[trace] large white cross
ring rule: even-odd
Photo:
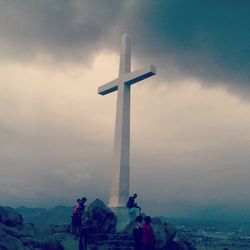
[[[130,141],[130,86],[138,82],[156,74],[156,70],[154,66],[151,65],[141,69],[131,72],[131,43],[130,36],[125,33],[122,37],[121,42],[120,61],[119,74],[118,78],[98,88],[98,94],[105,95],[117,90],[118,90],[116,116],[115,131],[114,144],[113,167],[113,173],[109,207],[125,207],[129,196],[129,175]]]

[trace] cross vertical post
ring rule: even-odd
[[[120,56],[119,78],[121,81],[118,86],[117,105],[116,115],[115,130],[114,145],[113,166],[113,170],[112,183],[109,207],[125,207],[129,194],[129,169],[130,147],[130,85],[124,84],[123,80],[126,73],[129,73],[131,70],[131,43],[130,38],[126,33],[122,36]]]
[[[144,68],[131,72],[131,43],[130,36],[125,33],[122,37],[121,42],[120,59],[119,74],[118,78],[108,83],[103,85],[98,88],[98,94],[105,95],[118,90],[117,99],[117,103],[115,127],[114,145],[113,166],[113,172],[109,207],[114,208],[125,208],[129,195],[129,169],[130,147],[130,91],[131,85],[143,80],[156,74],[156,70],[154,66],[150,65]]]

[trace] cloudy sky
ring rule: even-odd
[[[250,79],[250,18],[249,14],[250,2],[242,0],[211,0],[207,1],[163,0],[152,1],[148,0],[0,0],[0,204],[15,206],[21,205],[50,207],[59,204],[71,205],[77,197],[85,195],[90,201],[98,197],[108,202],[112,169],[112,160],[116,99],[116,93],[104,96],[97,95],[97,90],[99,86],[116,78],[118,73],[120,38],[125,31],[131,35],[133,47],[132,70],[154,63],[157,68],[157,75],[133,86],[131,110],[131,193],[137,192],[139,201],[147,213],[178,217],[194,217],[236,219],[250,219],[249,213],[250,205]]]

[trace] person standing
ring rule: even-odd
[[[141,250],[143,246],[142,245],[143,232],[142,227],[142,220],[143,220],[142,216],[137,216],[135,221],[135,225],[133,230],[134,244],[134,250]]]
[[[83,197],[82,198],[80,204],[80,209],[81,217],[81,221],[82,223],[85,219],[85,213],[86,205],[85,204],[87,200],[87,198]]]
[[[143,246],[145,250],[153,250],[155,245],[155,237],[151,224],[151,218],[150,216],[146,216],[144,219],[144,223],[145,222],[142,229],[143,231],[143,241],[142,239]]]
[[[88,248],[89,238],[92,232],[92,224],[91,220],[87,219],[86,220],[81,229],[81,231],[79,241],[79,250],[87,250]]]
[[[81,223],[81,213],[82,215],[81,208],[81,199],[77,199],[77,201],[74,207],[73,206],[72,217],[72,223],[71,221],[72,233],[73,235],[78,236],[80,235]]]

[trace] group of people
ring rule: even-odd
[[[72,215],[71,230],[73,235],[77,236],[76,237],[80,236],[81,231],[82,221],[84,215],[85,209],[85,204],[87,200],[84,196],[82,199],[77,199],[76,203],[73,208]]]
[[[137,250],[143,250],[141,249],[148,250],[153,250],[155,245],[155,237],[154,232],[151,225],[151,218],[150,216],[146,216],[144,219],[144,223],[142,226],[143,218],[140,214],[140,216],[137,216],[135,220],[135,225],[133,230],[134,242],[134,249]]]
[[[129,197],[127,204],[128,210],[129,208],[129,213],[132,220],[135,220],[135,225],[133,230],[134,242],[134,248],[135,250],[139,250],[143,249],[146,250],[150,250],[154,249],[155,241],[155,237],[151,224],[151,217],[147,215],[144,219],[144,225],[143,222],[143,218],[141,215],[141,207],[139,207],[135,201],[136,197],[137,199],[137,194],[133,194],[135,195]]]
[[[81,199],[77,199],[72,211],[71,231],[71,232],[74,236],[75,234],[76,240],[79,236],[79,250],[86,250],[87,248],[87,244],[91,226],[90,220],[86,218],[85,214],[85,210],[86,206],[85,204],[87,200],[86,196]]]
[[[144,219],[144,224],[143,222],[143,218],[141,214],[141,207],[139,207],[135,201],[137,194],[133,194],[135,195],[129,197],[127,204],[129,210],[130,218],[136,222],[133,229],[134,245],[134,250],[153,250],[155,243],[155,236],[151,224],[151,219],[148,215]],[[87,243],[91,226],[90,224],[90,220],[85,219],[85,211],[87,198],[83,197],[82,199],[77,199],[76,203],[73,208],[72,212],[72,216],[71,229],[72,234],[79,238],[79,250],[83,250],[87,249]]]

